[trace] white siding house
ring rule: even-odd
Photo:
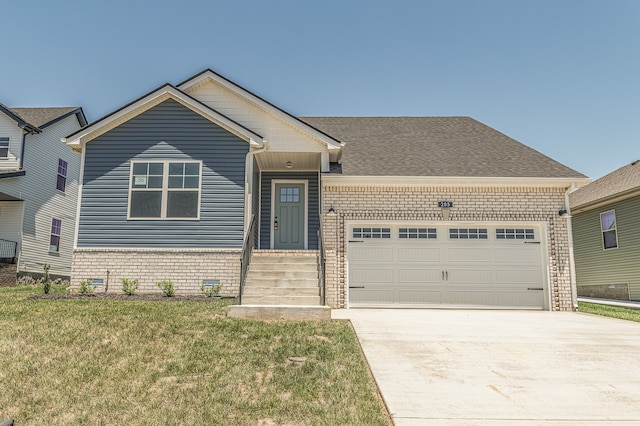
[[[80,156],[68,149],[60,138],[87,125],[81,108],[74,107],[56,108],[8,108],[0,103],[0,260],[5,271],[11,263],[19,275],[41,274],[45,263],[51,265],[50,274],[67,278],[70,274],[77,202]],[[9,143],[2,145],[7,138]]]

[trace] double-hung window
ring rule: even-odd
[[[160,160],[156,161],[132,161],[131,170],[129,204],[129,219],[171,219],[194,220],[199,219],[201,179],[201,161],[185,161]]]
[[[51,227],[50,240],[49,252],[58,253],[60,248],[61,223],[61,219],[52,218],[52,223]]]
[[[603,241],[603,246],[605,250],[607,249],[618,248],[617,233],[617,226],[616,222],[615,211],[611,210],[600,214],[601,229]]]
[[[64,192],[66,188],[67,172],[68,163],[65,160],[59,159],[58,164],[57,179],[56,188],[60,191]]]
[[[0,158],[8,158],[9,150],[9,141],[10,141],[9,137],[0,137]]]

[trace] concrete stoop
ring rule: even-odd
[[[241,306],[229,306],[226,316],[239,318],[258,319],[322,320],[330,320],[330,308],[326,306],[321,306],[321,300],[318,273],[318,253],[314,251],[284,252],[270,251],[254,251],[248,271],[243,293]]]
[[[242,305],[232,305],[227,308],[227,317],[247,319],[272,320],[289,320],[314,321],[331,320],[331,309],[327,306],[312,306],[290,305]]]

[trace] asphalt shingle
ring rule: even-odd
[[[640,190],[640,160],[639,160],[618,169],[594,181],[582,188],[570,194],[570,204],[572,209],[587,205],[597,201],[618,195],[636,189]]]

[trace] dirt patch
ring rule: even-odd
[[[131,295],[127,295],[122,293],[104,293],[82,294],[71,294],[56,293],[52,294],[39,294],[30,296],[26,298],[27,300],[42,299],[57,299],[80,300],[117,300],[140,301],[150,301],[173,302],[187,301],[208,302],[218,301],[223,299],[217,298],[207,297],[203,295],[178,295],[170,297],[163,296],[162,294],[152,293],[147,294],[143,293]]]

